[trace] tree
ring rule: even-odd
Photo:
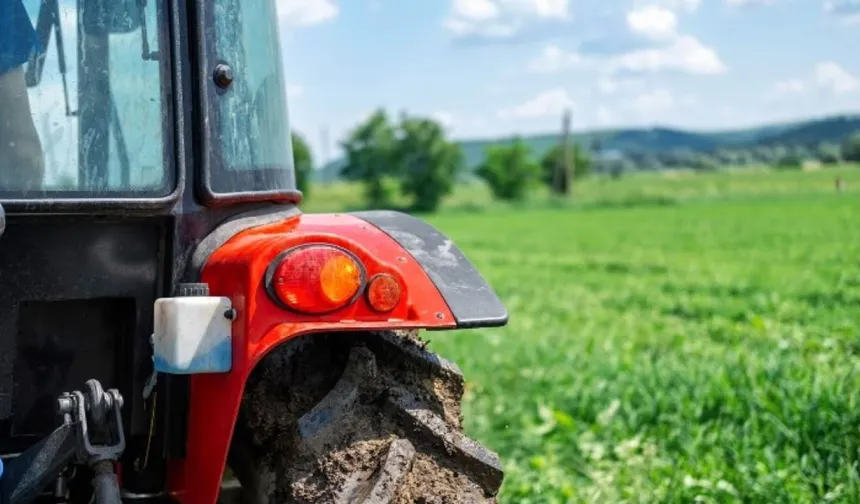
[[[822,164],[827,165],[839,164],[842,160],[841,147],[837,144],[822,142],[815,151],[818,159]]]
[[[708,172],[717,170],[720,166],[719,162],[716,158],[705,153],[697,153],[691,157],[689,168],[701,172]]]
[[[775,159],[773,148],[771,146],[763,145],[759,145],[754,148],[751,152],[751,156],[754,163],[768,165],[773,163]]]
[[[309,193],[310,183],[313,171],[313,162],[312,155],[307,143],[301,135],[294,131],[291,134],[296,182],[297,188],[303,193],[306,198]]]
[[[801,165],[807,161],[815,159],[815,156],[812,149],[806,145],[798,144],[794,144],[789,150],[790,153],[800,159]]]
[[[755,155],[753,151],[745,149],[736,149],[737,161],[737,165],[744,166],[754,164],[756,161]]]
[[[722,166],[742,166],[748,164],[750,159],[749,154],[742,149],[719,148],[714,152],[712,157]]]
[[[464,163],[464,155],[459,145],[447,141],[443,127],[436,121],[426,118],[409,117],[404,115],[399,125],[395,158],[403,194],[413,198],[413,210],[425,212],[435,211],[443,198],[453,190],[457,172],[461,169]]]
[[[777,159],[775,164],[777,169],[784,170],[801,169],[804,161],[799,152],[792,150],[786,150],[779,159]]]
[[[635,159],[631,157],[630,159],[636,169],[643,171],[658,171],[663,168],[655,154],[646,152],[641,154]]]
[[[636,165],[628,157],[620,156],[619,157],[612,159],[606,161],[605,168],[611,179],[615,180],[619,180],[626,174],[633,173],[636,169]]]
[[[397,166],[395,159],[396,138],[395,132],[385,111],[377,108],[366,121],[360,124],[350,132],[347,139],[340,144],[345,152],[346,162],[340,174],[347,180],[355,180],[363,182],[365,186],[365,197],[367,205],[371,208],[382,208],[390,205],[391,193],[385,183],[386,177],[396,174]]]
[[[486,150],[484,163],[477,170],[478,176],[485,180],[496,198],[504,200],[519,200],[524,198],[529,187],[540,178],[540,167],[531,157],[530,148],[518,138],[509,145],[491,145]]]
[[[790,150],[786,147],[778,144],[771,147],[771,157],[768,163],[772,166],[781,167],[786,160],[791,161],[791,157],[789,155],[791,154]]]
[[[697,163],[697,153],[690,149],[686,148],[674,148],[661,152],[661,163],[667,167],[680,169],[691,168]]]
[[[591,170],[600,174],[608,175],[613,179],[620,179],[625,173],[636,170],[636,165],[629,153],[623,153],[617,150],[610,150],[604,152],[598,153],[591,163]]]
[[[842,158],[847,161],[854,162],[860,162],[860,132],[853,135],[844,141],[842,145]]]
[[[555,187],[555,175],[556,171],[565,161],[565,148],[563,144],[558,144],[549,150],[544,156],[541,161],[541,179],[555,194],[566,194],[570,185],[569,174],[567,170],[562,170],[563,179],[559,181],[559,185]],[[590,173],[592,164],[590,156],[586,153],[584,149],[572,142],[571,147],[573,154],[573,179],[578,180]]]

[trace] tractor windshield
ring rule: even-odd
[[[0,199],[154,197],[169,194],[175,185],[175,177],[167,150],[162,125],[170,123],[170,107],[163,91],[162,80],[169,70],[161,55],[166,27],[166,2],[158,0],[1,0],[0,5]]]

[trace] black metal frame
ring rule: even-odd
[[[163,77],[160,84],[163,107],[163,122],[172,126],[162,131],[164,167],[171,191],[162,195],[163,190],[144,193],[137,191],[108,191],[94,198],[92,193],[80,191],[43,191],[38,198],[4,198],[0,193],[0,202],[8,214],[27,213],[78,213],[164,215],[184,213],[188,203],[194,202],[193,206],[220,207],[258,203],[299,204],[303,194],[294,188],[266,190],[259,181],[272,178],[264,171],[233,172],[226,170],[217,145],[220,132],[218,98],[225,93],[212,82],[212,69],[220,62],[215,51],[215,28],[211,2],[203,0],[166,0],[157,3],[160,19],[167,20],[167,30],[158,30],[160,70]],[[215,177],[232,177],[238,186],[251,188],[240,192],[219,193],[212,182]],[[198,86],[193,86],[192,74],[197,80]]]
[[[227,169],[220,149],[216,148],[221,143],[217,140],[220,135],[220,112],[217,98],[231,91],[219,88],[213,81],[213,71],[218,64],[231,64],[219,58],[216,48],[216,28],[213,10],[214,4],[201,0],[196,0],[196,25],[198,37],[197,53],[200,58],[197,67],[197,76],[199,84],[198,104],[201,110],[206,110],[208,121],[198,123],[201,128],[200,135],[200,144],[203,150],[201,176],[197,182],[196,189],[202,202],[209,206],[223,206],[241,203],[272,201],[297,204],[301,202],[302,195],[295,187],[273,190],[263,187],[260,181],[271,180],[270,172],[284,173],[282,169],[235,171]],[[219,192],[213,183],[216,178],[234,180],[233,186],[252,188],[241,192]]]

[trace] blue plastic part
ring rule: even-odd
[[[223,373],[231,372],[232,367],[232,341],[228,339],[215,346],[204,353],[199,354],[186,365],[181,367],[172,364],[163,357],[157,354],[153,357],[154,369],[159,373],[185,375],[194,374]]]

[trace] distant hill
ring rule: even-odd
[[[813,146],[823,142],[840,142],[855,132],[860,132],[860,114],[849,114],[785,123],[764,125],[757,127],[732,130],[702,132],[664,127],[620,129],[576,132],[572,136],[578,144],[594,146],[598,144],[604,149],[626,152],[643,152],[654,153],[677,149],[683,149],[699,152],[708,152],[723,148],[749,148],[759,146],[786,145],[800,145]],[[491,145],[510,143],[513,138],[495,138],[458,141],[464,152],[469,171],[473,171],[483,161],[485,149]],[[541,156],[559,141],[559,134],[544,134],[522,137],[536,156]],[[338,179],[344,160],[338,159],[317,170],[314,178],[319,182],[330,182]]]

